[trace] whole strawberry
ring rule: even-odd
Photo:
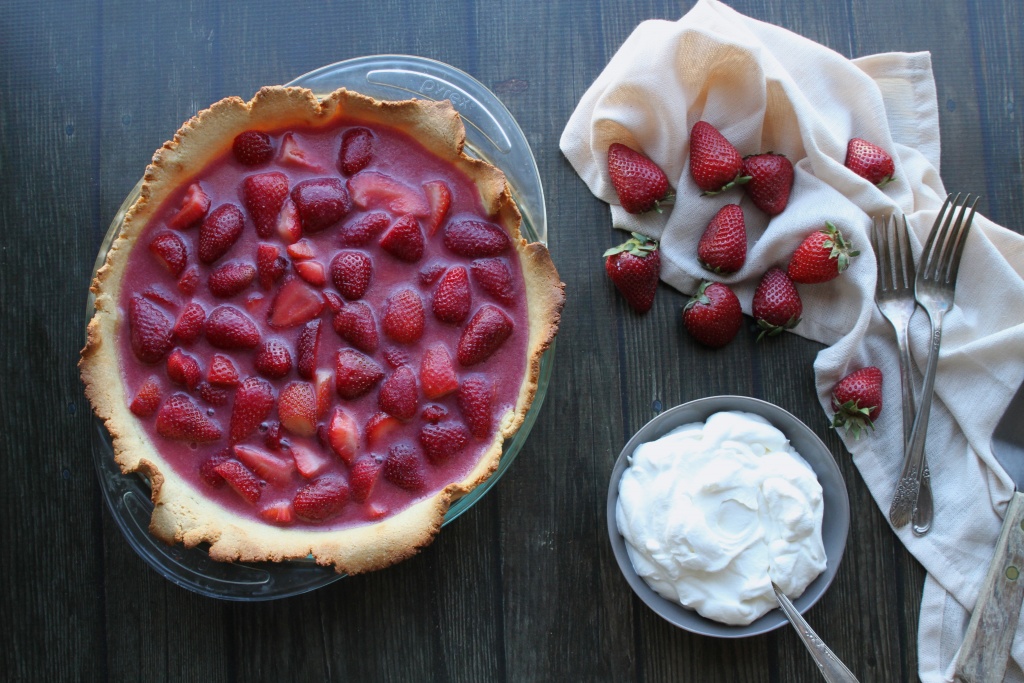
[[[832,406],[835,412],[832,424],[834,428],[843,427],[857,440],[865,428],[873,428],[873,423],[880,413],[882,406],[882,373],[877,367],[869,366],[856,371],[845,377],[834,387],[832,397]]]
[[[785,329],[791,329],[799,323],[802,312],[802,303],[794,284],[786,273],[778,267],[774,267],[765,273],[754,294],[752,312],[761,331],[757,339],[759,341],[767,336],[776,336]]]
[[[794,282],[805,284],[813,284],[825,282],[834,279],[849,266],[850,259],[859,255],[858,251],[852,250],[852,244],[845,240],[841,232],[830,222],[826,222],[826,226],[805,238],[795,251],[787,268],[787,273]]]
[[[771,217],[780,214],[787,206],[794,178],[793,164],[783,155],[770,152],[764,154],[748,156],[743,161],[742,176],[749,176],[750,180],[744,185],[744,189],[755,205]]]
[[[608,150],[608,165],[610,178],[618,196],[621,206],[629,213],[638,214],[653,210],[661,211],[660,202],[671,202],[674,198],[665,173],[647,157],[619,143],[613,143]]]
[[[657,242],[634,232],[632,238],[623,244],[608,250],[604,253],[606,270],[609,277],[630,305],[639,313],[645,313],[652,307],[660,276],[660,255]]]
[[[895,171],[893,159],[886,151],[874,144],[859,138],[854,138],[849,141],[844,165],[858,175],[881,188],[893,180]]]
[[[695,294],[685,306],[682,315],[684,324],[688,332],[699,342],[711,348],[721,348],[733,339],[742,325],[742,310],[738,299],[733,291],[725,284],[703,281]]]
[[[712,125],[703,121],[698,121],[691,130],[690,143],[690,172],[697,186],[707,194],[715,194],[747,182],[750,178],[742,174],[743,159],[733,145]]]
[[[744,265],[747,248],[747,240],[744,216],[740,206],[736,204],[728,204],[717,212],[704,231],[698,245],[697,257],[704,267],[716,273],[732,273],[737,271]]]

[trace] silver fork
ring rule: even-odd
[[[916,276],[905,215],[900,229],[896,216],[890,216],[888,220],[876,217],[874,221],[872,240],[877,262],[878,274],[876,282],[875,302],[881,312],[891,323],[895,331],[899,353],[902,393],[903,445],[904,461],[909,455],[909,446],[913,423],[916,412],[913,375],[908,342],[909,324],[916,308],[914,289]],[[917,535],[923,535],[929,531],[933,513],[933,502],[927,461],[922,460],[923,472],[917,503],[913,510],[913,532]]]
[[[889,514],[891,523],[898,528],[907,524],[917,503],[923,474],[924,449],[934,386],[944,315],[952,309],[959,264],[973,219],[978,198],[967,194],[961,203],[959,192],[956,196],[948,195],[937,217],[923,251],[915,287],[917,301],[928,314],[931,325],[931,344],[925,370],[920,401],[913,425],[908,452]]]

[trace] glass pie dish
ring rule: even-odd
[[[385,55],[359,58],[326,66],[286,84],[308,88],[320,97],[342,87],[382,100],[425,99],[450,100],[462,117],[466,130],[466,153],[489,162],[504,172],[523,218],[521,230],[528,242],[547,242],[546,209],[538,170],[525,136],[509,112],[491,91],[468,75],[443,63],[412,56]],[[238,601],[259,601],[297,595],[326,585],[342,577],[331,568],[317,565],[311,558],[274,563],[224,563],[211,560],[205,547],[168,546],[147,531],[153,508],[148,480],[140,474],[124,475],[114,460],[111,438],[100,420],[95,418],[93,456],[104,497],[114,519],[131,546],[156,571],[175,584],[205,596]],[[444,519],[445,526],[474,505],[497,482],[514,461],[525,442],[541,408],[550,378],[554,346],[542,358],[536,396],[520,430],[505,444],[499,466],[489,479],[452,504]],[[99,249],[92,276],[105,262],[108,250],[121,229],[126,214],[141,192],[141,180],[121,205]],[[95,297],[89,293],[86,319],[92,319]]]

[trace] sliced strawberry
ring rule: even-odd
[[[191,266],[186,269],[177,282],[177,287],[180,292],[186,296],[192,296],[198,287],[200,280],[199,271],[197,266]]]
[[[425,222],[425,226],[428,237],[433,236],[441,225],[450,207],[452,198],[451,192],[447,184],[439,180],[427,182],[423,185],[430,207],[430,213]]]
[[[363,171],[350,178],[346,183],[354,204],[361,209],[378,208],[386,209],[393,215],[411,214],[420,217],[427,217],[430,213],[430,206],[422,193],[387,175],[373,171]]]
[[[230,392],[227,388],[217,387],[207,382],[201,382],[198,386],[198,393],[201,399],[211,406],[226,406],[230,399]]]
[[[263,342],[259,347],[254,358],[254,368],[262,375],[270,379],[280,379],[286,376],[291,370],[293,363],[290,351],[284,343],[277,339],[270,339]]]
[[[437,423],[439,422],[448,416],[448,410],[443,406],[436,404],[426,405],[421,413],[421,418],[425,421],[431,423]]]
[[[143,291],[143,296],[160,305],[172,308],[176,308],[179,302],[176,296],[159,284],[152,284]]]
[[[381,248],[399,260],[409,263],[413,263],[419,260],[422,256],[425,244],[423,234],[415,217],[408,215],[404,215],[397,219],[379,241]]]
[[[362,298],[369,286],[372,277],[373,269],[372,262],[369,256],[360,251],[344,250],[338,252],[332,260],[330,266],[331,280],[337,290],[348,300],[356,300]]]
[[[257,247],[256,268],[258,281],[261,288],[268,291],[283,276],[287,267],[287,259],[280,255],[280,251],[277,246],[263,243]]]
[[[295,519],[294,507],[292,501],[288,500],[279,500],[261,507],[259,514],[263,520],[273,524],[286,525],[293,523]]]
[[[155,413],[159,407],[160,403],[161,395],[160,389],[155,377],[150,377],[142,385],[134,397],[129,407],[132,413],[141,418],[149,417]]]
[[[214,353],[211,357],[210,365],[207,372],[207,381],[214,386],[229,387],[234,387],[238,385],[239,381],[238,373],[230,358],[221,354]]]
[[[291,197],[296,209],[303,232],[309,233],[318,232],[335,224],[351,210],[352,201],[345,186],[339,178],[326,177],[306,180],[299,183],[292,190]]]
[[[212,264],[228,252],[242,234],[244,227],[244,217],[241,210],[233,204],[223,204],[206,217],[200,228],[198,243],[198,256],[201,263],[206,264]]]
[[[328,369],[324,368],[320,368],[315,371],[313,380],[316,399],[316,412],[318,420],[323,418],[326,414],[332,402],[333,394],[333,373]]]
[[[305,520],[315,522],[321,522],[339,513],[348,501],[349,495],[349,488],[344,478],[336,474],[326,474],[299,489],[296,493],[293,502],[295,512],[297,516]]]
[[[421,284],[425,287],[432,285],[436,282],[447,269],[446,264],[434,262],[421,269],[419,273],[419,279]]]
[[[172,346],[172,320],[157,307],[139,295],[134,295],[129,305],[129,326],[131,346],[135,355],[141,362],[150,364],[158,362],[169,352]]]
[[[179,277],[187,265],[188,257],[188,249],[181,236],[172,232],[167,231],[157,234],[149,244],[149,249],[156,257],[159,262],[175,277]]]
[[[204,325],[205,335],[210,344],[217,348],[229,350],[256,347],[260,341],[260,333],[253,321],[241,311],[234,307],[224,305],[213,310],[208,317]]]
[[[321,322],[318,318],[307,323],[300,334],[296,344],[297,367],[299,375],[306,379],[313,379],[316,368],[316,363],[319,350]]]
[[[471,263],[471,275],[478,286],[495,299],[507,305],[511,304],[514,300],[515,291],[513,277],[507,261],[503,258],[488,258],[476,260]]]
[[[409,354],[405,351],[401,349],[391,347],[384,350],[383,352],[384,360],[391,368],[396,369],[401,366],[409,364]]]
[[[344,303],[340,296],[333,292],[329,291],[321,292],[326,305],[333,313],[338,313],[344,307]]]
[[[289,257],[294,261],[300,261],[313,259],[316,255],[311,241],[303,238],[292,244],[289,244],[286,249]]]
[[[376,323],[372,312],[368,306],[361,302],[355,302],[347,305],[333,317],[333,327],[339,335],[358,349],[366,353],[375,353],[379,345],[379,338]]]
[[[274,395],[272,386],[264,380],[256,377],[247,377],[240,385],[236,393],[230,421],[230,441],[235,442],[243,440],[253,432],[266,419],[274,405]]]
[[[418,407],[416,380],[412,371],[408,367],[404,366],[397,369],[393,374],[386,378],[380,390],[378,398],[379,409],[404,421],[410,420],[416,415]]]
[[[435,465],[442,465],[465,447],[469,440],[470,435],[466,428],[460,421],[448,421],[442,423],[424,425],[420,432],[419,439],[428,460]]]
[[[302,476],[308,479],[312,479],[323,472],[328,469],[331,463],[330,459],[320,451],[300,446],[293,445],[290,449],[296,467]]]
[[[450,222],[445,229],[443,242],[446,248],[459,255],[470,258],[489,257],[496,256],[507,250],[511,244],[506,232],[496,225],[476,220],[468,219]]]
[[[293,243],[300,239],[302,235],[302,226],[297,208],[291,198],[287,198],[283,205],[276,224],[276,231],[283,241],[287,244]]]
[[[222,434],[221,428],[204,413],[186,394],[176,393],[169,397],[160,408],[156,420],[156,430],[159,435],[168,439],[201,443],[215,441],[221,438]]]
[[[365,355],[353,349],[341,349],[337,354],[335,364],[335,376],[337,393],[343,398],[353,400],[369,392],[385,375],[384,371],[377,362]]]
[[[318,292],[301,279],[292,277],[281,286],[273,301],[268,316],[268,322],[271,327],[280,329],[293,327],[304,324],[317,317],[324,307],[324,301]]]
[[[249,470],[239,461],[232,459],[228,459],[215,466],[213,470],[226,481],[239,496],[251,504],[255,504],[261,497],[263,488],[258,477]]]
[[[513,322],[506,313],[499,308],[490,304],[484,304],[477,312],[463,330],[457,349],[457,360],[464,366],[470,366],[478,364],[486,360],[506,341],[513,331]]]
[[[324,170],[300,145],[293,134],[290,132],[283,135],[279,157],[280,163],[295,168],[319,172]]]
[[[284,432],[279,422],[275,421],[266,424],[266,429],[263,434],[263,440],[266,447],[273,451],[279,451],[286,443]]]
[[[379,412],[372,415],[368,420],[364,430],[366,437],[367,445],[371,447],[377,444],[383,443],[387,438],[389,434],[393,432],[402,424],[400,420],[386,413]]]
[[[390,297],[385,303],[385,308],[382,323],[382,329],[388,337],[399,343],[412,343],[418,340],[423,334],[425,319],[421,298],[412,289],[403,289]]]
[[[190,302],[182,311],[173,329],[174,337],[185,344],[191,344],[199,337],[203,330],[203,326],[206,316],[204,309],[198,302]]]
[[[415,492],[421,490],[425,484],[425,477],[421,460],[412,446],[405,444],[398,444],[390,448],[388,455],[383,464],[383,475],[389,482],[404,489]]]
[[[295,263],[295,268],[296,272],[301,278],[314,287],[323,287],[326,283],[326,273],[323,265],[317,261],[311,260],[306,260]]]
[[[225,479],[214,469],[219,465],[231,459],[229,448],[226,448],[204,460],[199,469],[199,478],[206,484],[214,488],[222,488],[226,483]]]
[[[381,455],[368,454],[355,461],[351,467],[350,474],[350,481],[352,497],[356,502],[365,503],[369,498],[382,470],[384,459]]]
[[[210,273],[207,284],[210,291],[215,297],[224,298],[234,297],[248,287],[255,279],[257,271],[251,264],[238,261],[231,261],[218,267]]]
[[[378,520],[383,519],[390,514],[390,508],[388,505],[378,502],[368,504],[366,512],[368,518],[372,520]]]
[[[167,359],[166,371],[169,379],[173,382],[186,386],[190,391],[195,389],[202,377],[201,369],[197,360],[179,349],[175,349]]]
[[[354,222],[343,226],[341,230],[341,243],[346,246],[362,246],[368,243],[378,235],[390,225],[391,219],[387,213],[377,211],[364,215]]]
[[[259,477],[266,481],[282,485],[289,483],[293,474],[296,470],[294,460],[290,458],[282,458],[262,449],[250,445],[235,444],[232,449],[234,456]]]
[[[456,266],[449,269],[441,279],[434,293],[432,301],[432,310],[436,318],[442,322],[457,325],[462,323],[468,315],[471,307],[471,298],[468,273],[464,267]]]
[[[211,205],[211,199],[198,183],[192,183],[188,188],[177,213],[169,220],[168,224],[171,228],[182,230],[189,228],[198,222],[205,216]]]
[[[371,131],[365,128],[359,127],[347,130],[343,136],[339,156],[338,166],[342,173],[349,176],[353,175],[364,169],[372,161],[373,151],[373,135]]]
[[[307,382],[296,382],[288,383],[281,391],[278,402],[278,414],[282,427],[293,434],[300,436],[311,437],[316,433],[316,396],[313,385]]]
[[[338,405],[334,410],[328,423],[327,430],[327,441],[331,448],[346,464],[351,465],[358,453],[359,436],[358,427],[351,415]]]
[[[253,222],[258,236],[265,239],[270,237],[274,232],[280,212],[289,193],[289,182],[287,176],[277,171],[247,176],[242,183],[242,197],[243,203]]]
[[[432,400],[442,397],[458,389],[458,381],[449,352],[443,344],[438,343],[426,349],[422,356],[420,374],[420,382],[425,398]]]
[[[480,375],[472,375],[461,382],[457,396],[457,402],[460,410],[472,435],[479,439],[484,439],[489,435],[493,419],[492,408],[494,388],[490,381]]]

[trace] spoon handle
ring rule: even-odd
[[[857,678],[827,646],[804,619],[791,601],[776,584],[772,581],[773,588],[781,609],[793,626],[801,640],[814,659],[825,680],[831,683],[859,683]]]

